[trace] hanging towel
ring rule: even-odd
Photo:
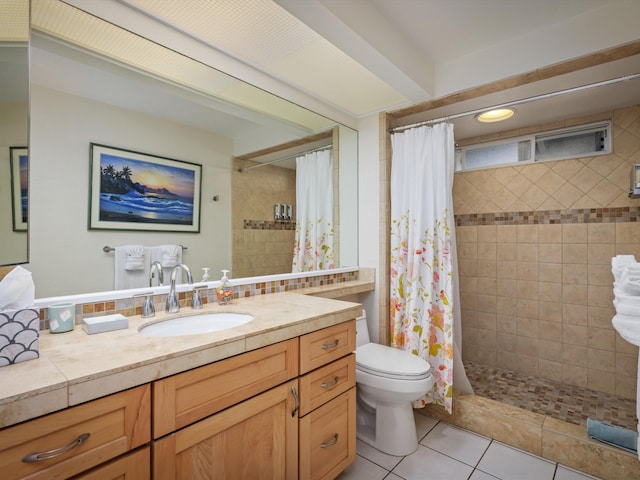
[[[587,432],[590,438],[607,444],[616,447],[623,449],[632,453],[637,453],[638,432],[621,427],[612,425],[589,418],[587,420]]]
[[[181,258],[182,248],[180,245],[161,245],[162,257],[160,261],[164,268],[172,268],[176,266],[180,262]]]
[[[114,264],[115,262],[114,281],[114,288],[117,290],[123,289],[138,288],[148,286],[150,262],[148,253],[145,255],[145,248],[140,245],[126,245],[124,246],[115,247]]]
[[[135,270],[144,270],[145,264],[145,256],[144,247],[141,245],[126,246],[126,254],[125,269],[130,271]]]
[[[159,261],[163,267],[163,273],[165,284],[166,286],[169,282],[171,272],[176,265],[182,262],[182,247],[179,245],[172,245],[168,244],[166,245],[162,245],[150,247],[150,264],[155,261]],[[177,283],[183,283],[182,276],[182,271],[180,270],[177,279]]]

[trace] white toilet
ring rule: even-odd
[[[357,438],[383,452],[395,456],[404,456],[412,453],[419,447],[413,411],[412,403],[434,387],[430,364],[418,356],[399,349],[370,342],[366,320],[366,314],[363,309],[363,316],[357,319],[356,333],[357,337],[356,362],[357,406],[357,423],[356,434]]]

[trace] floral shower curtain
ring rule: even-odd
[[[332,153],[330,149],[306,153],[296,159],[296,222],[295,241],[292,266],[292,272],[302,272],[329,269],[334,268],[333,227],[333,182]]]
[[[442,123],[434,126],[414,128],[392,135],[391,212],[390,299],[391,319],[391,345],[421,356],[430,363],[434,377],[434,390],[413,404],[420,408],[429,402],[443,405],[451,414],[453,393],[454,345],[460,345],[460,323],[455,252],[455,237],[452,196],[454,165],[454,148],[453,125]],[[457,357],[456,380],[464,391],[471,391],[461,360]],[[456,322],[456,338],[454,338],[454,318]]]

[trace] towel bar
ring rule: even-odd
[[[104,246],[102,250],[106,253],[109,253],[116,250],[114,249],[116,248],[108,246]],[[182,245],[178,245],[183,249],[181,250],[186,250],[189,248],[187,247]]]

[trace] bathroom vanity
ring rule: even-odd
[[[208,305],[202,312],[214,312],[224,308],[253,315],[256,320],[229,330],[198,335],[163,338],[142,336],[137,330],[150,320],[131,317],[128,329],[88,336],[79,328],[66,334],[41,333],[41,358],[0,369],[0,384],[6,385],[0,397],[0,465],[4,478],[128,478],[280,478],[333,479],[355,459],[355,318],[362,312],[360,304],[291,293],[281,293],[241,299],[229,306]],[[194,314],[187,306],[181,314]],[[162,314],[150,321],[163,320]]]

